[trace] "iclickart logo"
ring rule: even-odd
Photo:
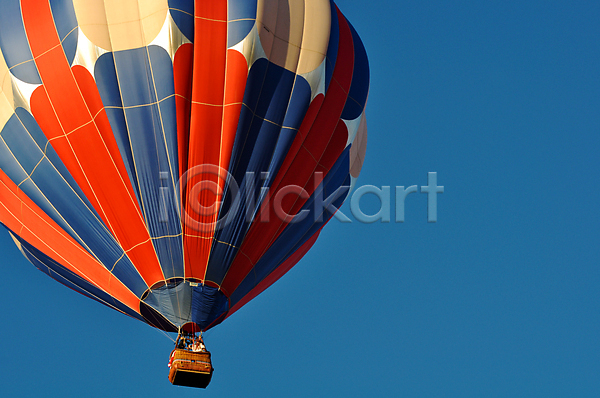
[[[347,196],[351,186],[343,185],[332,190],[329,186],[327,177],[318,171],[312,177],[313,181],[305,186],[289,185],[273,187],[274,176],[267,172],[259,173],[247,172],[239,182],[226,170],[216,165],[208,164],[195,166],[182,175],[178,182],[169,187],[170,175],[166,172],[160,172],[161,185],[159,195],[160,207],[159,222],[172,222],[174,218],[180,218],[182,223],[188,228],[199,231],[217,231],[234,222],[268,222],[275,217],[285,223],[299,223],[311,218],[313,222],[320,222],[332,216],[341,223],[359,222],[364,223],[391,223],[392,195],[391,186],[361,185]],[[420,193],[427,195],[427,222],[437,223],[438,213],[437,195],[444,192],[444,186],[439,186],[437,180],[437,172],[428,172],[427,185],[420,186]],[[419,192],[418,185],[406,186],[395,186],[395,197],[394,206],[396,223],[403,223],[405,219],[405,202],[408,195]],[[376,214],[366,214],[361,207],[361,199],[366,195],[374,195],[379,201],[380,206]],[[342,212],[339,208],[344,201],[349,201],[351,218]],[[183,197],[183,203],[174,198]],[[312,185],[309,193],[308,185]]]

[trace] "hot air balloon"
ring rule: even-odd
[[[0,220],[27,259],[55,280],[105,305],[164,331],[179,333],[171,368],[172,383],[205,387],[212,373],[210,354],[191,352],[189,345],[203,332],[217,325],[279,279],[307,253],[326,224],[346,198],[362,167],[366,145],[366,121],[364,113],[369,83],[369,68],[365,50],[357,33],[331,0],[46,0],[4,0],[0,18]]]

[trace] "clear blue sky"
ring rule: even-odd
[[[0,236],[4,282],[0,291],[2,322],[0,333],[0,395],[8,397],[66,396],[81,397],[170,396],[235,397],[600,397],[600,171],[600,3],[589,1],[338,1],[338,5],[360,33],[368,52],[372,75],[368,108],[369,136],[367,159],[358,185],[393,186],[427,185],[427,172],[436,172],[445,192],[438,196],[438,223],[427,223],[427,196],[419,193],[407,196],[405,223],[329,223],[312,251],[278,283],[205,336],[216,368],[211,386],[206,391],[171,386],[167,379],[167,359],[173,343],[162,333],[100,305],[56,283],[27,263],[3,231]],[[378,201],[366,195],[360,203],[365,213],[377,213]]]

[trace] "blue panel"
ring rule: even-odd
[[[265,163],[265,158],[270,158],[275,147],[279,128],[283,125],[295,78],[293,73],[271,63],[264,59],[260,59],[254,63],[249,73],[243,102],[248,107],[243,106],[232,152],[232,158],[229,169],[238,183],[242,181],[247,171],[257,172],[267,171],[268,159],[264,167],[259,168],[250,166],[251,161],[256,166],[260,163]],[[287,126],[295,129],[300,126]]]
[[[51,0],[49,1],[54,21],[60,40],[63,41],[67,35],[77,27],[77,21],[73,5],[72,0]]]
[[[157,101],[156,93],[153,87],[152,76],[147,49],[147,47],[130,50],[114,52],[113,54],[116,67],[122,101],[124,106],[127,107],[151,104]],[[172,66],[171,68],[171,80],[172,78]]]
[[[265,60],[258,60],[252,67],[249,74],[244,101],[249,106],[242,109],[235,140],[229,170],[239,187],[240,206],[234,215],[231,211],[231,204],[233,200],[233,193],[227,184],[225,203],[221,210],[220,219],[227,217],[228,224],[216,232],[206,274],[207,279],[220,284],[250,226],[252,219],[260,205],[259,195],[262,187],[269,187],[282,164],[294,139],[309,105],[311,93],[309,84],[305,79],[296,75]],[[263,82],[258,94],[254,92],[254,87]],[[269,176],[265,179],[261,178],[264,171]]]
[[[0,134],[1,139],[0,140],[0,169],[17,185],[27,178],[27,174],[20,165],[14,158],[16,155],[12,153],[10,149],[6,144],[4,138],[8,131],[14,130],[18,130],[20,124],[17,117],[14,114],[7,123]],[[29,161],[24,163],[30,163]]]
[[[328,88],[331,80],[336,63],[339,45],[339,24],[337,12],[337,9],[332,0],[331,2],[331,27],[330,36],[326,58],[326,72],[325,91]]]
[[[170,96],[174,96],[175,92],[174,88],[173,65],[171,58],[167,52],[161,47],[154,45],[147,47],[147,51],[150,61],[152,77],[153,80],[149,81],[153,83],[155,91],[155,96],[162,100]]]
[[[179,277],[184,277],[182,240],[180,236],[181,232],[180,219],[175,194],[174,179],[169,168],[169,161],[166,155],[157,105],[148,107],[131,108],[126,110],[132,149],[135,158],[136,172],[140,188],[140,196],[146,222],[166,278]],[[169,101],[175,102],[172,97]]]
[[[268,171],[268,175],[265,181],[264,186],[270,187],[275,178],[289,151],[310,105],[311,97],[311,88],[308,82],[302,76],[296,76],[296,80],[291,98],[288,107],[283,124],[285,126],[292,126],[282,128],[275,150],[272,156]],[[263,197],[258,200],[258,203],[262,203]]]
[[[243,40],[251,31],[255,24],[257,9],[257,1],[239,0],[228,0],[228,47],[231,47]]]
[[[50,4],[56,28],[70,66],[74,59],[77,47],[78,30],[76,29],[77,25],[77,21],[74,10],[72,0],[50,0]]]
[[[244,20],[240,21],[234,21],[228,23],[228,40],[227,47],[230,48],[241,42],[245,38],[246,38],[251,31],[255,24],[255,20]]]
[[[20,1],[10,0],[0,0],[0,39],[0,49],[1,49],[7,64],[14,76],[28,83],[35,84],[41,84],[41,80],[33,59],[28,42],[21,14]]]
[[[34,145],[38,147],[35,149],[40,151],[44,150],[47,158],[60,175],[73,190],[84,199],[85,197],[72,176],[56,152],[31,114],[23,108],[20,107],[15,110],[15,119],[11,121],[15,123],[12,128],[19,133],[16,134],[16,140],[12,142],[17,146],[17,142],[21,143],[25,138],[24,133],[34,141]],[[86,203],[91,207],[91,204],[85,199]],[[10,134],[7,130],[6,135]]]
[[[112,306],[126,314],[143,322],[145,322],[142,316],[111,296],[107,293],[86,281],[49,257],[22,239],[13,232],[13,236],[15,236],[22,246],[22,252],[29,261],[37,268],[57,281],[70,288],[111,308]]]
[[[276,124],[282,124],[287,110],[296,75],[274,64],[269,63],[266,75],[259,93],[259,97],[255,112],[258,116]]]
[[[220,323],[222,320],[224,315],[229,308],[229,300],[221,291],[216,288],[203,285],[198,286],[193,288],[191,312],[192,312],[192,321],[200,326],[200,328],[204,330],[209,326],[215,326],[212,324]]]
[[[159,313],[170,322],[176,326],[180,327],[191,320],[191,312],[192,289],[189,284],[183,281],[183,278],[176,281],[169,281],[169,283],[149,291],[148,296],[143,301]]]
[[[78,30],[75,30],[66,37],[62,43],[63,49],[67,58],[69,65],[72,66],[77,50],[78,34]]]
[[[348,194],[350,184],[349,167],[349,147],[347,147],[325,178],[320,186],[306,203],[298,214],[304,211],[307,215],[299,221],[290,223],[278,238],[257,263],[252,270],[230,297],[232,307],[238,302],[305,243],[334,215],[326,206],[319,205],[329,198],[333,199],[332,204],[334,210],[341,206]],[[339,195],[330,197],[338,189]]]
[[[221,292],[217,288],[200,285],[192,287],[187,281],[179,280],[167,284],[157,288],[152,289],[144,300],[144,303],[153,309],[172,324],[180,327],[189,322],[196,322],[203,330],[220,322],[229,308],[229,299]]]
[[[122,107],[122,101],[117,78],[113,53],[108,52],[102,55],[98,58],[94,67],[94,77],[102,99],[104,106],[109,107],[109,106]]]
[[[231,21],[245,19],[256,19],[257,7],[257,1],[239,0],[228,0],[228,21]]]
[[[134,188],[138,202],[140,204],[139,188],[135,174],[135,167],[129,139],[126,120],[121,98],[113,54],[111,53],[106,53],[99,57],[95,65],[94,72],[96,83],[98,89],[104,106],[116,141],[127,171],[131,183]]]
[[[108,108],[107,113],[139,202],[163,271],[166,278],[184,277],[183,254],[178,196],[175,192],[175,184],[178,174],[177,132],[172,60],[165,50],[157,46],[149,47],[117,52],[110,56],[106,53],[98,60],[95,70],[98,87],[105,106],[124,107],[124,111],[120,109]]]
[[[31,115],[20,107],[7,123],[0,134],[0,167],[12,181],[16,184],[47,214],[73,237],[74,232],[61,217],[57,210],[48,203],[48,199],[43,194],[28,177],[39,163],[42,168],[47,166],[48,160],[43,160],[43,153],[40,147],[46,147],[42,141],[41,146],[28,135],[28,131],[32,131],[32,135],[37,135],[39,128]]]
[[[347,120],[353,120],[359,117],[362,113],[366,103],[369,87],[369,66],[366,51],[360,38],[351,24],[350,27],[353,39],[354,49],[354,64],[353,77],[349,94],[345,107],[340,118]]]
[[[100,218],[68,172],[47,141],[39,145],[43,133],[31,115],[21,107],[16,112],[6,125],[0,134],[9,140],[0,140],[0,167],[16,185],[21,183],[20,188],[27,196],[72,237],[92,254],[120,280],[136,294],[140,295],[146,290],[147,286],[119,245],[103,223]],[[44,157],[43,151],[46,147],[56,165],[52,164],[49,157]],[[21,168],[20,161],[26,169],[25,171]],[[32,172],[28,180],[26,175]]]
[[[188,40],[192,42],[194,41],[194,1],[190,0],[169,0],[168,4],[169,6],[171,15],[176,25]]]
[[[299,129],[309,107],[311,99],[311,87],[307,80],[300,76],[296,76],[296,79],[293,92],[285,116],[283,124],[284,126],[288,126],[292,128]]]
[[[31,174],[43,157],[43,153],[39,150],[33,151],[21,151],[17,153],[9,153],[7,148],[19,148],[22,141],[29,138],[23,136],[24,132],[18,117],[14,114],[0,134],[2,138],[0,145],[6,148],[6,151],[1,154],[3,162],[10,161],[11,157],[18,157],[18,163],[14,160],[11,162],[23,169],[19,171],[23,173],[21,180],[14,180],[18,185],[27,175]],[[9,167],[11,174],[15,171],[14,167]]]
[[[135,167],[128,134],[126,118],[123,108],[105,108],[108,119],[114,136],[129,177],[135,192],[138,203],[140,203],[139,192],[139,187],[137,179],[135,177]]]

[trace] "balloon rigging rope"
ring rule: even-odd
[[[169,335],[168,333],[161,329],[155,328],[164,334],[169,340],[171,340],[174,344],[176,340]]]

